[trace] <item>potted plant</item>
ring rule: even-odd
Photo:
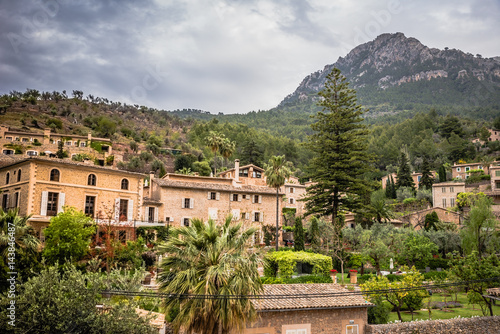
[[[357,282],[357,270],[353,269],[351,269],[350,271],[349,269],[350,279],[350,283],[352,284],[356,284]]]
[[[337,283],[337,276],[336,276],[338,271],[335,269],[331,269],[330,271],[330,275],[332,279],[333,283]]]

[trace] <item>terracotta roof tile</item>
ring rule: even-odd
[[[276,298],[264,298],[253,301],[255,308],[259,311],[284,310],[309,309],[328,308],[342,308],[363,307],[374,306],[364,299],[361,295],[353,293],[337,284],[332,284],[324,283],[322,284],[280,284],[264,285],[264,290],[263,297],[276,296]],[[292,296],[298,296],[293,298],[286,298],[278,297],[283,295]],[[324,296],[307,296],[320,294]],[[304,298],[299,296],[304,294]],[[327,294],[333,294],[330,296]]]

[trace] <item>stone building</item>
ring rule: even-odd
[[[8,127],[0,126],[0,145],[3,155],[18,155],[26,157],[34,157],[41,156],[54,157],[58,149],[58,144],[62,141],[64,145],[64,150],[69,152],[69,158],[76,154],[85,154],[91,156],[101,165],[106,164],[106,158],[113,154],[111,141],[106,138],[102,138],[92,137],[91,132],[86,136],[82,136],[70,134],[59,134],[51,133],[51,129],[46,129],[41,133],[26,132],[11,130]],[[95,150],[92,146],[99,147],[99,151]]]
[[[337,284],[331,284],[286,284],[264,285],[263,297],[253,301],[258,314],[257,320],[251,324],[247,324],[244,334],[309,334],[320,333],[343,334],[363,334],[367,323],[367,308],[373,306],[360,295],[354,294]],[[288,297],[283,298],[284,294]]]
[[[420,229],[424,227],[425,219],[426,215],[431,213],[436,212],[440,221],[448,223],[452,223],[459,226],[463,223],[463,216],[459,213],[448,210],[441,207],[435,207],[416,211],[401,217],[401,222],[405,225],[411,225],[416,229]]]
[[[455,204],[458,193],[465,192],[465,182],[443,182],[441,183],[433,184],[432,190],[433,202],[433,207],[448,208],[455,206]]]
[[[0,175],[1,205],[4,210],[14,208],[18,208],[20,215],[31,215],[29,222],[41,236],[40,232],[48,225],[51,217],[62,211],[65,205],[74,207],[93,217],[100,223],[106,223],[124,226],[140,225],[145,220],[143,216],[143,174],[135,173],[97,166],[93,164],[80,163],[64,160],[36,157],[30,157],[0,167]]]

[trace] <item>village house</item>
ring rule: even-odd
[[[458,193],[465,192],[465,182],[443,182],[439,183],[433,184],[432,190],[433,202],[433,207],[450,208],[455,206],[456,200]]]
[[[401,217],[401,221],[403,225],[409,225],[413,226],[416,230],[424,228],[425,219],[426,215],[435,212],[441,222],[452,223],[459,227],[463,222],[463,216],[459,213],[448,210],[441,207],[436,206],[436,207],[416,211],[405,215]]]
[[[500,130],[494,129],[488,129],[490,135],[488,139],[488,141],[499,141],[500,139]],[[476,138],[472,140],[473,143],[477,143],[484,144],[484,142],[478,138]]]
[[[170,226],[189,226],[191,218],[198,218],[204,220],[212,219],[221,222],[230,214],[234,220],[239,220],[247,227],[253,226],[259,228],[259,232],[255,236],[254,243],[263,243],[263,227],[267,225],[275,227],[276,221],[276,190],[267,186],[263,169],[253,165],[243,166],[240,171],[239,160],[236,160],[234,169],[222,173],[220,178],[175,174],[168,174],[161,178],[155,178],[153,174],[150,175],[150,183],[147,188],[148,195],[145,199],[145,210],[148,211],[154,208],[158,210],[160,219]],[[302,203],[295,202],[284,202],[281,198],[287,190],[291,198],[298,199],[305,190],[305,187],[297,183],[290,182],[290,186],[279,188],[278,195],[280,196],[278,213],[279,225],[282,225],[282,207],[292,207],[302,209]]]
[[[1,205],[4,210],[18,208],[20,215],[31,215],[29,222],[34,228],[38,235],[43,238],[42,230],[49,225],[50,218],[62,211],[64,206],[71,206],[96,219],[98,223],[114,224],[120,226],[140,226],[143,222],[143,183],[144,175],[115,169],[97,166],[93,164],[80,163],[68,160],[53,159],[41,157],[32,157],[18,160],[0,167],[0,175]],[[129,232],[121,232],[120,236],[123,240],[132,238]]]
[[[46,129],[41,133],[14,131],[5,126],[0,126],[0,143],[3,155],[17,155],[31,157],[43,156],[54,157],[58,149],[58,145],[62,141],[64,146],[64,150],[69,152],[69,158],[77,154],[85,154],[92,157],[101,165],[105,165],[106,159],[113,154],[111,141],[106,138],[102,138],[92,137],[91,132],[86,136],[82,136],[70,134],[59,134],[51,133],[51,129]],[[92,146],[99,147],[99,151],[95,150]]]
[[[311,334],[320,333],[343,334],[363,334],[367,323],[367,309],[373,305],[364,299],[361,295],[355,294],[337,284],[282,284],[264,285],[264,291],[261,298],[252,301],[259,317],[253,324],[247,324],[244,334]]]

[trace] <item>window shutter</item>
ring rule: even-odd
[[[181,198],[182,203],[181,201],[181,207],[184,208],[185,208],[185,198]]]
[[[256,203],[255,200],[255,195],[252,195],[252,203]]]
[[[115,201],[115,206],[114,219],[117,223],[119,220],[120,204],[120,198],[116,198]]]
[[[190,199],[190,208],[193,209],[194,207],[194,199]]]
[[[155,207],[154,210],[154,218],[155,222],[158,222],[159,218],[158,216],[159,216],[158,208]]]
[[[65,204],[65,193],[59,193],[58,206],[57,211],[58,213],[63,212],[63,207]]]
[[[238,201],[241,202],[242,201],[242,197],[244,197],[240,194],[236,195],[238,196]]]
[[[6,208],[4,209],[7,209],[12,207],[10,201],[11,201],[11,197],[10,194],[5,194],[6,196]]]
[[[255,212],[257,211],[252,211],[251,214],[251,220],[254,221],[255,221]]]
[[[258,202],[259,204],[262,203],[262,195],[259,195],[258,199],[260,200]]]
[[[47,215],[47,209],[48,195],[48,191],[42,191],[41,205],[40,214],[40,215],[45,216]]]
[[[259,218],[260,220],[258,221],[262,222],[264,221],[263,218],[263,212],[260,212],[259,214]]]
[[[220,200],[220,192],[217,192],[216,195],[216,200]]]
[[[208,192],[207,199],[210,200],[211,198],[211,192]]]
[[[230,194],[230,201],[233,201],[233,198],[234,194]]]
[[[248,220],[250,219],[250,213],[246,212],[248,213],[245,213],[245,219]]]
[[[127,215],[127,219],[128,221],[132,221],[133,219],[133,200],[129,200],[128,202]]]

